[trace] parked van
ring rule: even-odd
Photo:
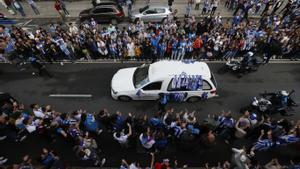
[[[207,64],[203,62],[193,61],[160,61],[150,64],[145,64],[139,67],[123,68],[116,72],[111,81],[111,94],[114,99],[123,101],[136,100],[157,100],[161,93],[172,95],[182,95],[182,101],[186,101],[193,102],[214,97],[217,95],[216,92],[217,85],[213,75],[210,70]]]

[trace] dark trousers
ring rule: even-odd
[[[24,8],[21,8],[17,9],[21,15],[21,16],[25,17],[26,15],[23,9]]]
[[[31,63],[33,67],[34,68],[38,70],[38,75],[41,76],[45,75],[51,78],[53,77],[45,68],[44,66],[39,63],[35,61],[33,62],[31,62]]]
[[[193,55],[193,57],[198,58],[199,57],[201,52],[201,48],[197,49],[194,48]]]
[[[192,52],[190,51],[188,51],[185,53],[186,59],[191,59],[192,57]]]
[[[237,8],[236,9],[233,14],[233,15],[237,15],[236,14],[240,9],[243,10],[244,10],[244,8],[243,4],[238,4]]]
[[[195,10],[199,10],[200,3],[197,3],[195,6]]]
[[[243,19],[244,20],[245,19],[248,25],[249,22],[248,17],[248,12],[249,11],[245,12]]]
[[[151,52],[151,63],[155,63],[153,62],[157,61],[157,59],[158,57],[156,52],[152,51]]]
[[[269,52],[265,53],[264,59],[264,63],[267,64],[272,56],[273,55]]]
[[[62,7],[62,9],[65,14],[65,15],[69,15],[69,13],[67,9],[65,8],[67,7]]]
[[[227,0],[225,3],[225,7],[229,8],[230,3],[229,0]]]
[[[213,7],[211,13],[211,15],[214,15],[217,8],[218,7]]]
[[[160,103],[159,101],[158,106],[158,111],[161,112],[166,112],[166,104]]]
[[[270,5],[271,4],[267,3],[261,15],[264,15],[268,10]]]
[[[274,15],[276,11],[281,7],[279,6],[275,6],[273,9],[273,10],[271,14],[272,15]]]

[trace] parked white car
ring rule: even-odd
[[[134,100],[156,100],[159,98],[159,94],[163,93],[170,94],[185,94],[184,101],[194,102],[203,99],[211,98],[217,96],[216,91],[217,85],[213,75],[210,70],[206,63],[197,61],[193,62],[171,61],[160,61],[152,64],[144,65],[138,67],[126,68],[121,69],[116,72],[112,79],[111,84],[111,94],[114,99],[119,100],[125,101]],[[195,84],[195,78],[201,83],[196,82]]]
[[[132,22],[136,22],[139,19],[145,22],[161,22],[165,19],[170,15],[173,13],[170,11],[168,6],[164,6],[150,5],[151,6],[146,6],[142,8],[133,10],[130,18]]]

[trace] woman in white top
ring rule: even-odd
[[[211,7],[212,7],[211,11],[211,15],[215,15],[214,14],[218,6],[218,0],[212,0],[212,2]]]
[[[131,126],[128,122],[127,124],[129,132],[127,133],[129,134],[125,134],[122,130],[122,132],[115,132],[113,135],[114,139],[119,142],[121,146],[123,146],[127,147],[128,145],[128,138],[132,135],[132,131]]]
[[[135,45],[133,41],[131,40],[130,39],[128,43],[127,43],[128,57],[133,58],[135,55],[135,51],[134,48],[135,50]]]
[[[199,5],[200,7],[201,0],[195,0],[195,10],[199,10]]]
[[[98,52],[103,56],[106,56],[108,53],[108,49],[107,51],[106,45],[103,40],[99,39],[97,41]]]
[[[147,132],[143,133],[139,136],[139,139],[142,145],[145,149],[150,150],[153,146],[155,144],[155,140],[154,139],[151,135],[150,132],[150,127],[149,129],[148,127]]]

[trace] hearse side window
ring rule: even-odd
[[[185,87],[178,88],[174,89],[172,89],[172,84],[174,79],[173,77],[168,86],[168,89],[166,90],[171,91],[188,91],[190,90]]]
[[[173,79],[172,79],[169,84],[168,87],[168,89],[166,90],[171,91],[191,91],[185,87],[178,88],[174,89],[172,89],[172,85]],[[212,88],[210,84],[205,80],[203,80],[203,87],[197,90],[211,90]]]
[[[203,80],[203,85],[202,90],[211,90],[212,88],[210,84],[205,80]]]
[[[94,10],[93,13],[96,14],[102,14],[109,13],[113,12],[113,9],[109,8],[98,8]]]
[[[160,81],[158,82],[154,82],[147,85],[143,87],[144,92],[145,91],[154,90],[161,90],[162,82]]]

